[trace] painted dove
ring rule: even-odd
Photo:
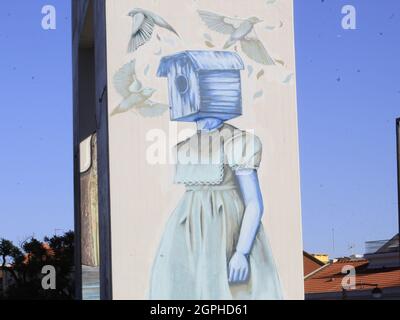
[[[215,13],[202,10],[197,10],[200,16],[209,29],[230,36],[224,46],[224,50],[229,48],[239,41],[243,52],[251,59],[259,63],[266,65],[276,65],[273,59],[269,54],[255,32],[254,26],[263,21],[256,17],[252,17],[247,19],[232,18],[220,15]]]
[[[179,37],[179,34],[175,31],[171,25],[166,22],[163,18],[152,12],[140,8],[136,8],[128,14],[133,20],[133,27],[131,36],[128,47],[128,52],[134,52],[141,46],[148,42],[151,38],[153,33],[154,27],[157,26],[168,30],[174,33]]]
[[[135,70],[135,62],[134,60],[124,66],[114,75],[113,82],[117,91],[123,98],[122,102],[115,108],[111,114],[112,116],[129,111],[139,112],[142,116],[151,117],[158,116],[164,113],[168,108],[168,106],[163,104],[153,102],[149,100],[155,92],[157,90],[150,88],[145,88],[137,78]]]

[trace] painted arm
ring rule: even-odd
[[[249,263],[247,257],[250,253],[260,225],[263,212],[263,201],[256,170],[245,169],[236,171],[236,176],[237,182],[240,188],[245,208],[244,216],[242,221],[239,239],[236,248],[236,250],[229,263],[229,282],[234,283],[247,281],[249,274]]]

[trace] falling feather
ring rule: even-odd
[[[150,64],[149,66],[148,64],[144,70],[144,75],[147,76],[150,68]]]
[[[213,40],[211,36],[207,33],[204,33],[204,38],[209,41],[212,42]]]
[[[261,90],[255,93],[253,99],[254,97],[254,100],[259,98],[263,96],[263,90]]]
[[[295,73],[292,73],[288,75],[283,81],[284,84],[289,84],[293,78],[294,74]]]
[[[271,31],[277,28],[274,26],[267,26],[269,25],[265,26],[265,29]]]
[[[250,78],[254,71],[254,68],[250,65],[247,66],[248,74],[248,78]]]
[[[258,81],[262,76],[264,76],[265,73],[263,69],[259,71],[256,76],[257,78]]]

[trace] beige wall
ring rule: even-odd
[[[108,103],[109,113],[122,101],[112,82],[113,75],[120,67],[134,58],[137,60],[137,74],[144,85],[157,89],[154,100],[168,103],[167,81],[155,76],[161,56],[188,49],[209,49],[204,34],[210,34],[215,51],[221,49],[227,37],[207,29],[195,11],[201,9],[232,16],[237,15],[244,18],[256,16],[266,21],[257,26],[257,34],[276,60],[282,61],[275,66],[264,66],[249,59],[238,50],[246,65],[251,65],[254,71],[249,79],[247,70],[242,72],[243,107],[244,115],[230,123],[241,128],[254,130],[263,142],[263,159],[259,173],[265,202],[264,222],[270,239],[287,299],[303,299],[303,275],[298,142],[295,77],[291,77],[295,69],[293,22],[293,4],[291,0],[278,0],[272,5],[267,5],[265,0],[240,0],[230,2],[219,0],[110,0],[106,2],[108,75],[109,99]],[[115,299],[145,299],[152,263],[166,220],[182,196],[183,188],[172,184],[173,167],[169,165],[150,165],[146,160],[146,150],[152,144],[145,138],[150,129],[161,129],[168,133],[177,124],[170,124],[168,112],[158,118],[145,118],[131,112],[109,118],[111,213],[113,293]],[[126,14],[135,7],[145,8],[161,15],[181,34],[181,40],[166,30],[156,29],[151,41],[134,53],[128,54],[127,48],[133,21]],[[194,124],[178,124],[179,129],[194,128]],[[263,90],[263,97],[254,99],[254,94]],[[258,80],[256,74],[264,69],[264,75]],[[147,77],[143,74],[148,64],[150,68]],[[158,32],[162,41],[155,38]]]

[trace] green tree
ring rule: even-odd
[[[1,269],[12,274],[14,280],[12,285],[6,290],[6,297],[9,299],[36,299],[40,300],[47,299],[73,299],[74,286],[73,283],[74,249],[74,233],[70,231],[61,236],[46,237],[43,243],[34,238],[28,240],[21,244],[19,249],[11,241],[0,239],[0,245]],[[42,288],[42,270],[45,265],[50,265],[54,267],[56,271],[56,290],[46,290]]]
[[[0,252],[1,266],[1,270],[10,273],[14,279],[14,280],[18,282],[19,280],[14,270],[9,264],[10,262],[14,261],[23,256],[23,254],[21,250],[17,247],[10,241],[2,238],[1,240],[0,238]]]

